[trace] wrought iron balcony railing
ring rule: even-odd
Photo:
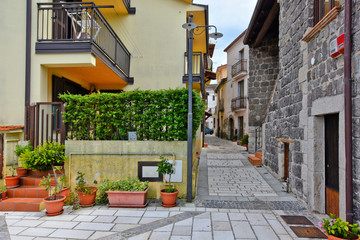
[[[246,74],[247,72],[247,60],[240,60],[237,62],[233,65],[232,64],[231,74],[232,72],[232,77],[233,77],[241,73],[242,74]]]
[[[202,52],[195,52],[193,53],[192,68],[193,82],[201,82],[204,80],[205,76],[204,64],[203,60],[203,56]],[[185,63],[184,67],[185,65],[183,80],[184,83],[188,82],[188,59],[187,52],[185,52],[184,59]]]
[[[49,52],[49,48],[53,52],[86,52],[90,49],[102,54],[101,58],[106,58],[127,77],[129,77],[130,67],[130,53],[95,4],[91,2],[78,2],[74,3],[60,2],[55,3],[38,3],[37,28],[37,36],[38,44],[36,48],[37,53]],[[124,0],[124,3],[130,5],[130,0]],[[53,44],[50,48],[49,43]]]
[[[232,99],[231,106],[232,111],[238,110],[241,109],[246,109],[246,106],[247,98],[242,96],[241,97],[237,97]]]

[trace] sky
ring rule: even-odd
[[[209,41],[216,44],[214,54],[212,59],[213,61],[213,71],[215,72],[217,67],[223,64],[226,64],[226,54],[223,50],[234,40],[247,28],[252,16],[257,0],[194,0],[194,3],[209,5],[209,25],[216,25],[218,32],[224,33],[223,37],[214,41],[214,38]],[[213,28],[209,32],[213,32]]]

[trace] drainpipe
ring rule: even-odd
[[[29,114],[30,98],[31,68],[31,31],[32,9],[32,0],[27,0],[26,3],[26,50],[25,81],[25,107],[24,128],[24,140],[28,140],[29,138]]]
[[[346,163],[345,167],[346,175],[345,173],[346,179],[346,221],[353,223],[353,195],[352,172],[352,109],[351,72],[351,23],[352,5],[351,0],[345,0],[345,39],[344,62],[344,87],[345,121],[345,145]]]

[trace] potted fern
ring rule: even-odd
[[[101,203],[108,202],[108,207],[146,207],[148,204],[147,197],[147,193],[149,189],[149,182],[143,182],[138,179],[135,180],[128,178],[124,180],[112,181],[107,179],[107,180],[102,181],[99,187],[98,193],[97,202],[103,202]]]
[[[61,172],[61,168],[59,167],[53,167],[53,169],[55,180],[55,186],[53,186],[53,179],[49,173],[47,176],[43,176],[43,180],[39,185],[45,187],[49,194],[49,196],[43,199],[43,200],[45,204],[46,211],[46,215],[50,216],[54,216],[62,214],[64,210],[63,209],[64,202],[66,197],[61,194],[63,186],[64,176],[64,174],[61,174],[58,178],[57,172]]]
[[[174,172],[173,165],[168,161],[170,160],[163,158],[165,157],[160,157],[161,160],[158,166],[157,172],[161,173],[163,175],[163,179],[164,183],[169,187],[160,190],[160,192],[162,200],[162,206],[167,207],[172,207],[176,206],[177,194],[178,196],[179,191],[175,188],[173,184],[171,184],[171,176]],[[165,177],[166,173],[169,177],[169,181],[167,183]]]
[[[81,207],[89,207],[95,205],[95,203],[96,193],[98,189],[96,187],[92,186],[88,186],[88,185],[84,177],[85,173],[79,172],[76,173],[78,174],[76,178],[77,183],[75,189],[77,193]],[[93,183],[95,184],[97,183],[95,179]]]

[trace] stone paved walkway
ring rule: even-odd
[[[186,203],[179,201],[179,206],[172,208],[162,208],[158,201],[154,201],[145,209],[110,208],[106,206],[96,206],[73,211],[70,207],[66,207],[63,214],[55,217],[47,217],[44,212],[33,213],[17,212],[0,212],[0,239],[18,239],[25,240],[30,239],[37,240],[54,239],[118,239],[143,240],[168,239],[174,240],[189,239],[217,239],[221,240],[242,239],[259,239],[263,240],[288,239],[306,239],[297,237],[291,229],[280,216],[285,215],[304,215],[316,225],[320,216],[315,216],[309,213],[292,195],[285,192],[283,185],[264,169],[251,166],[247,160],[247,153],[240,147],[231,142],[208,136],[206,140],[210,146],[201,153],[197,195],[193,203]]]

